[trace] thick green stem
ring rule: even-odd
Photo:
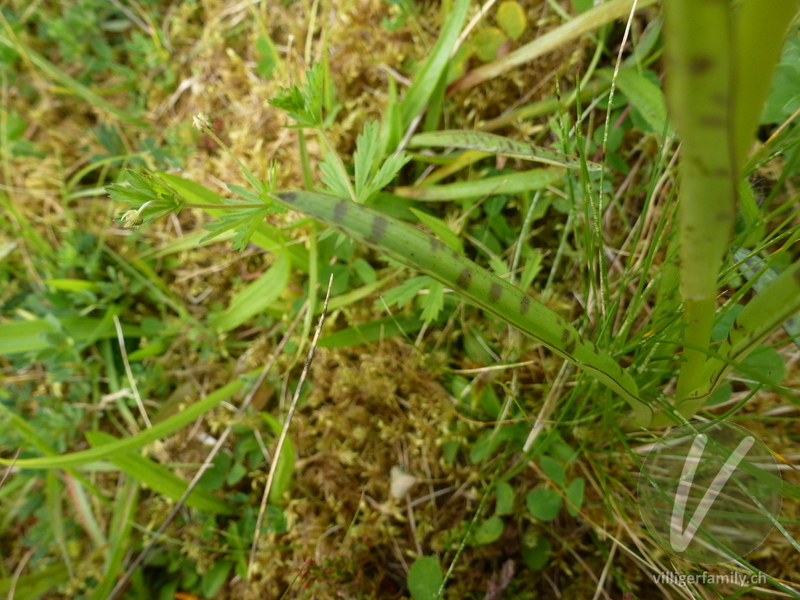
[[[708,348],[716,305],[717,276],[731,236],[735,217],[737,168],[733,158],[732,122],[730,9],[727,0],[667,0],[665,4],[666,54],[668,74],[667,97],[673,123],[682,140],[680,171],[680,200],[679,223],[681,285],[686,324],[684,360],[678,381],[677,398],[678,403],[696,388],[706,359],[706,353],[689,347]]]
[[[719,355],[727,358],[727,361],[713,359],[708,361],[701,376],[701,384],[676,408],[685,418],[689,418],[699,410],[714,390],[719,386],[723,377],[754,350],[759,347],[770,334],[800,309],[800,261],[798,261],[765,287],[742,311],[736,318],[728,335],[718,350]]]
[[[666,60],[668,74],[667,97],[671,117],[682,142],[680,173],[680,200],[679,223],[681,288],[684,305],[685,335],[684,361],[678,378],[676,404],[684,418],[691,418],[710,392],[709,376],[720,376],[721,370],[708,361],[707,355],[716,307],[717,276],[732,234],[740,175],[762,108],[788,25],[797,8],[797,0],[743,0],[737,3],[726,0],[665,0]]]

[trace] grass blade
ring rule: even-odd
[[[0,35],[0,44],[18,52],[27,58],[31,63],[42,71],[51,79],[59,82],[74,94],[92,105],[113,115],[119,119],[128,123],[146,129],[153,129],[147,123],[108,103],[90,89],[60,70],[42,56],[30,48],[24,46],[16,40]],[[12,32],[12,37],[16,36]]]
[[[57,564],[43,569],[36,573],[20,577],[16,582],[13,596],[14,600],[32,600],[40,597],[57,586],[69,580],[69,573],[65,565],[61,564]],[[0,579],[0,594],[7,595],[11,590],[14,583],[13,578]]]
[[[48,471],[46,479],[46,489],[47,507],[49,523],[58,546],[68,570],[71,575],[73,571],[66,540],[63,515],[62,502],[61,498],[63,489],[57,474],[52,471]]]
[[[237,327],[252,317],[261,312],[278,299],[288,284],[289,274],[289,263],[285,253],[281,253],[275,263],[260,277],[237,294],[232,300],[227,310],[211,320],[211,326],[222,332],[227,332]]]
[[[500,75],[519,65],[530,62],[547,53],[555,50],[587,33],[630,13],[635,0],[612,0],[607,2],[597,5],[554,30],[547,33],[502,58],[477,68],[452,84],[448,90],[448,95],[460,90],[464,90]],[[642,8],[655,4],[656,0],[638,0],[637,7]]]
[[[236,380],[211,393],[207,397],[165,420],[138,434],[97,448],[56,456],[17,460],[15,464],[18,468],[37,469],[66,468],[104,459],[108,460],[171,434],[204,414],[223,401],[229,398],[243,387],[243,380]],[[0,403],[0,413],[13,420],[23,420],[4,405]],[[14,461],[6,459],[0,459],[0,464],[8,466]]]
[[[437,41],[430,55],[417,73],[400,106],[403,127],[404,131],[410,124],[423,110],[448,64],[450,56],[455,46],[467,16],[470,0],[455,0],[443,26]]]
[[[43,319],[37,319],[28,321],[13,321],[0,324],[0,355],[8,355],[27,352],[37,352],[49,348],[53,345],[46,338],[46,334],[57,332],[56,327],[51,323]],[[81,317],[67,317],[60,320],[60,324],[73,340],[77,342],[83,342],[90,339],[103,339],[116,337],[113,321],[101,319]],[[138,326],[123,325],[123,332],[126,337],[139,337],[144,335]]]
[[[156,492],[173,500],[179,500],[188,486],[187,482],[162,465],[146,457],[133,453],[126,453],[110,458],[111,462],[129,475],[146,484]],[[234,510],[223,500],[204,490],[195,488],[184,503],[188,506],[217,514],[233,514]],[[106,445],[120,441],[113,436],[100,431],[88,431],[85,436],[91,446],[101,448]]]
[[[139,492],[139,482],[130,476],[118,492],[108,533],[109,547],[102,581],[94,591],[88,600],[104,600],[113,586],[123,560],[128,550],[128,542],[135,517]]]
[[[53,457],[57,457],[57,452],[43,436],[38,433],[30,423],[18,415],[12,412],[4,405],[0,404],[0,413],[5,413],[11,423],[11,426],[28,442],[35,448],[47,456]],[[82,486],[89,490],[101,504],[108,505],[108,501],[98,488],[87,479],[84,475],[72,468],[65,469],[68,476],[76,480],[71,484],[75,488]],[[10,464],[18,465],[18,461],[12,460],[6,461]]]
[[[66,475],[67,485],[74,507],[77,520],[86,532],[97,550],[107,547],[107,540],[98,521],[94,512],[94,506],[90,503],[82,485],[78,482],[73,480],[70,475]]]

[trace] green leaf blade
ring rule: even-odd
[[[409,591],[415,600],[435,600],[438,596],[438,592],[444,580],[441,567],[438,560],[433,556],[423,556],[416,559],[410,567],[407,579]]]
[[[202,400],[190,406],[181,412],[133,436],[95,448],[57,456],[26,459],[20,459],[15,462],[9,459],[0,459],[0,464],[8,466],[13,465],[25,469],[41,469],[66,468],[112,458],[141,447],[149,443],[167,436],[193,421],[240,390],[245,383],[241,380],[236,380],[211,393]],[[0,412],[8,418],[22,419],[0,402]]]
[[[278,299],[288,284],[289,276],[289,263],[285,254],[281,254],[272,266],[254,282],[250,284],[233,298],[227,310],[211,320],[211,326],[222,332],[230,331],[264,310]]]
[[[403,100],[400,105],[400,112],[402,116],[402,127],[404,131],[422,111],[446,68],[465,21],[470,4],[470,0],[455,0],[443,26],[436,43],[430,55],[416,75]]]
[[[157,462],[143,456],[133,453],[126,453],[110,458],[110,461],[121,470],[145,484],[154,491],[175,501],[180,499],[188,486],[188,482],[182,479]],[[228,504],[215,496],[201,489],[195,488],[186,500],[184,505],[217,514],[232,514],[236,512]],[[101,448],[105,445],[119,441],[118,438],[100,431],[90,431],[86,433],[86,438],[92,447]]]
[[[503,194],[514,194],[542,189],[560,180],[564,176],[564,171],[560,169],[536,169],[526,171],[489,177],[472,181],[462,181],[454,183],[428,187],[397,187],[394,192],[398,196],[422,201],[435,202],[457,200]]]
[[[507,157],[544,163],[567,168],[580,169],[582,165],[580,159],[556,151],[503,137],[498,135],[476,131],[462,130],[444,130],[440,131],[416,134],[412,137],[409,143],[409,148],[428,147],[453,147],[463,149],[474,150]],[[603,168],[600,164],[588,162],[587,167],[589,171],[598,171]]]
[[[542,521],[548,522],[554,520],[559,514],[562,502],[562,499],[556,490],[548,488],[544,489],[535,490],[526,496],[526,504],[531,515]]]

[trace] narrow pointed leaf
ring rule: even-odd
[[[180,499],[188,486],[188,482],[177,476],[164,466],[135,452],[130,452],[109,458],[111,462],[123,471],[146,485],[154,491],[175,501]],[[224,501],[205,490],[195,488],[184,502],[186,506],[218,514],[231,514],[235,511]],[[86,438],[93,447],[99,448],[119,440],[113,436],[100,431],[90,431],[86,433]]]
[[[268,307],[278,299],[288,284],[289,272],[289,264],[285,253],[281,253],[275,263],[255,281],[251,283],[236,295],[231,302],[227,310],[211,320],[211,326],[223,332],[232,330]]]
[[[429,147],[452,147],[477,151],[509,157],[555,165],[569,168],[580,169],[581,165],[579,159],[553,150],[514,140],[498,135],[476,131],[462,130],[444,130],[440,131],[418,134],[412,137],[409,144],[410,148]],[[596,163],[587,163],[589,171],[599,171],[603,167]]]
[[[57,456],[47,456],[39,458],[20,459],[15,462],[9,459],[0,459],[0,464],[8,466],[12,464],[23,469],[38,469],[63,468],[81,465],[101,460],[107,460],[143,446],[151,442],[169,435],[203,415],[221,402],[227,400],[244,386],[243,380],[236,380],[211,393],[203,399],[171,417],[136,435],[99,447]],[[7,418],[19,417],[4,405],[0,403],[0,413]]]
[[[729,334],[716,352],[727,360],[711,359],[706,364],[702,377],[702,383],[694,393],[678,406],[678,410],[686,417],[692,415],[701,408],[711,394],[721,383],[724,376],[762,344],[769,335],[788,320],[800,310],[800,261],[797,261],[772,281],[754,298],[748,303],[735,319]]]
[[[407,128],[412,120],[422,112],[443,72],[447,68],[450,57],[463,27],[470,4],[470,0],[455,0],[442,28],[437,41],[430,55],[415,76],[412,83],[400,105],[403,129]]]
[[[779,274],[769,267],[759,276],[761,268],[757,259],[753,258],[747,259],[751,252],[745,248],[741,248],[734,253],[734,257],[737,262],[741,262],[739,269],[743,276],[748,280],[758,276],[752,287],[759,293],[763,293],[767,288],[769,284],[777,278]],[[796,346],[800,349],[800,311],[783,323],[783,327],[787,334],[792,337]]]
[[[522,172],[500,175],[472,181],[463,181],[438,186],[424,187],[398,187],[393,192],[399,196],[424,201],[446,201],[470,198],[477,198],[489,195],[502,194],[513,194],[522,192],[542,189],[554,183],[563,177],[564,171],[560,169],[536,169]]]
[[[29,321],[12,321],[0,324],[0,355],[7,355],[44,350],[52,345],[46,338],[47,333],[54,333],[58,330],[53,324],[43,318]],[[112,322],[105,324],[103,319],[84,317],[67,317],[59,320],[66,333],[75,341],[82,342],[93,338],[97,339],[112,338],[117,335]],[[137,337],[143,335],[141,328],[127,324],[122,324],[124,336]]]

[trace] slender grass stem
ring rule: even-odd
[[[263,208],[263,205],[253,203],[245,204],[209,204],[185,202],[181,205],[186,208],[211,209],[229,210],[246,209],[259,208],[259,207]]]

